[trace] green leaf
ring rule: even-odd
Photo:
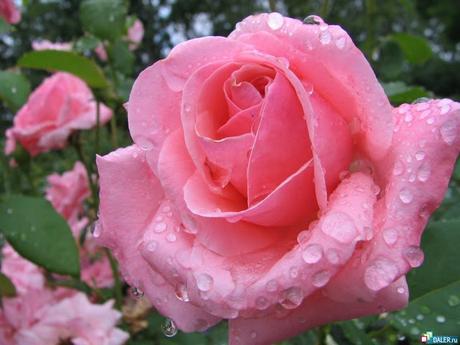
[[[80,52],[85,52],[94,50],[97,46],[101,43],[100,40],[95,37],[90,35],[86,35],[77,40],[74,46],[77,51]]]
[[[422,64],[431,58],[433,54],[432,50],[427,40],[420,36],[404,33],[397,33],[390,36],[389,38],[398,44],[403,52],[406,59],[410,62],[416,64]]]
[[[21,74],[8,71],[0,71],[0,97],[11,110],[15,112],[26,102],[30,92],[30,84],[28,80]]]
[[[431,292],[412,301],[406,309],[400,312],[392,314],[391,318],[394,325],[400,330],[412,337],[417,338],[426,331],[432,331],[438,335],[457,335],[460,328],[460,320],[458,316],[460,315],[460,280],[454,283],[440,289]]]
[[[1,16],[0,19],[0,35],[9,32],[11,29],[11,25],[9,25]]]
[[[80,10],[80,17],[84,30],[102,39],[105,39],[113,41],[122,35],[125,31],[125,23],[127,12],[125,1],[121,0],[85,0],[81,3]]]
[[[399,105],[403,103],[410,103],[421,97],[429,97],[431,94],[422,87],[418,86],[410,86],[400,81],[392,82],[382,83],[382,85],[386,94],[394,105]]]
[[[54,209],[50,203],[44,199],[19,195],[12,195],[4,198],[0,204],[0,230],[11,245],[20,255],[38,265],[43,267],[51,272],[70,275],[78,277],[80,272],[79,253],[74,239],[67,223]]]
[[[129,75],[133,72],[134,62],[134,55],[129,49],[128,43],[120,40],[109,46],[109,57],[111,60],[114,68],[119,71],[125,75]]]
[[[447,221],[438,221],[430,223],[424,233],[421,246],[425,254],[425,260],[423,265],[419,268],[408,273],[407,277],[408,281],[411,301],[431,292],[444,287],[455,282],[460,281],[460,252],[458,249],[458,243],[460,243],[460,218]]]
[[[339,324],[346,338],[353,344],[372,345],[376,345],[377,341],[368,336],[363,329],[363,325],[361,324],[359,320],[349,320],[351,321],[346,321]]]
[[[12,297],[16,296],[16,289],[14,285],[11,281],[7,276],[0,272],[0,297]]]
[[[51,50],[45,50],[26,53],[18,60],[18,65],[24,67],[54,71],[63,71],[71,73],[85,81],[90,86],[96,88],[103,88],[108,85],[103,72],[95,62],[74,52]]]

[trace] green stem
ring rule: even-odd
[[[329,0],[323,0],[321,11],[321,17],[325,20],[329,13]]]
[[[111,131],[111,140],[112,146],[113,148],[117,148],[118,146],[117,125],[116,117],[116,113],[115,111],[110,121]]]
[[[95,146],[94,144],[95,149],[94,152],[95,150],[94,158],[98,152],[99,153],[100,132],[100,101],[98,100],[96,100],[96,121],[95,140]]]
[[[271,12],[277,12],[277,7],[276,0],[269,0],[269,7]]]
[[[322,326],[317,328],[317,336],[318,338],[317,345],[325,345],[326,343],[326,339],[328,332],[328,327],[326,326]]]
[[[123,303],[122,286],[120,276],[119,277],[118,265],[116,261],[113,257],[109,249],[105,248],[104,249],[106,254],[109,260],[114,280],[115,305],[118,310],[121,310],[122,304]]]

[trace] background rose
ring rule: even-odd
[[[133,50],[137,48],[141,42],[143,38],[144,34],[144,28],[142,22],[138,19],[136,19],[133,24],[128,30],[127,37],[131,44],[130,45],[130,49]]]
[[[101,242],[114,250],[128,283],[144,290],[157,309],[172,319],[185,331],[203,330],[225,318],[230,319],[230,343],[263,344],[282,339],[318,324],[401,308],[407,304],[408,293],[404,275],[410,268],[421,265],[424,256],[417,244],[428,217],[441,200],[459,150],[458,129],[458,104],[445,99],[392,109],[367,62],[346,33],[339,26],[309,25],[273,13],[246,18],[228,38],[210,37],[189,41],[176,47],[167,58],[146,69],[135,82],[128,104],[129,126],[135,145],[97,159],[101,179]],[[350,166],[352,175],[341,173]],[[318,221],[311,222],[320,210]]]
[[[19,110],[14,119],[14,126],[6,132],[7,141],[6,154],[11,153],[15,146],[14,142],[19,141],[32,156],[54,149],[64,147],[68,138],[72,131],[82,129],[88,129],[95,126],[97,122],[96,102],[91,91],[82,80],[68,73],[59,72],[46,79],[31,95],[27,103]],[[100,103],[100,123],[104,124],[112,117],[112,110]]]
[[[21,14],[17,8],[16,7],[13,0],[0,0],[0,16],[7,22],[11,24],[15,24],[19,22],[21,18]]]
[[[71,339],[74,344],[91,345],[122,345],[128,338],[128,334],[115,327],[122,315],[113,309],[113,300],[101,305],[91,303],[84,294],[73,290],[60,288],[53,290],[45,285],[45,278],[42,271],[36,266],[18,255],[11,247],[5,246],[2,250],[2,273],[6,274],[16,286],[17,296],[13,298],[2,298],[2,308],[0,312],[0,340],[2,345],[58,345],[61,340]]]
[[[88,221],[85,217],[81,218],[83,211],[83,201],[89,197],[91,193],[89,188],[87,172],[84,166],[81,162],[77,161],[72,170],[66,172],[61,175],[54,173],[47,177],[48,185],[46,189],[46,199],[50,201],[54,208],[66,219],[75,235],[78,236],[80,230],[86,226]]]

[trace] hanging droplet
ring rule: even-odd
[[[325,286],[329,281],[331,277],[331,273],[327,270],[323,270],[316,273],[312,276],[312,283],[314,286],[319,288]]]
[[[410,190],[406,188],[402,188],[400,191],[399,196],[400,200],[405,204],[409,204],[413,200],[413,196],[411,191]]]
[[[323,250],[321,246],[318,244],[309,244],[304,250],[302,254],[302,257],[304,261],[308,264],[312,264],[316,263],[321,260],[323,254]]]
[[[396,229],[392,228],[386,228],[385,230],[384,228],[382,235],[384,240],[387,245],[391,246],[395,244],[397,242],[398,238],[398,232]]]
[[[162,325],[162,330],[163,334],[167,337],[173,337],[177,334],[178,330],[173,320],[167,318]]]
[[[301,303],[303,299],[303,295],[302,290],[298,287],[292,287],[283,291],[282,298],[280,302],[279,303],[286,309],[293,309],[298,307]]]
[[[175,290],[176,297],[180,300],[184,302],[189,302],[190,300],[189,294],[188,293],[187,288],[185,284],[180,283],[176,285]]]
[[[409,246],[404,250],[403,254],[406,259],[411,267],[414,268],[418,267],[423,263],[424,259],[424,254],[422,250],[417,246]]]
[[[203,273],[201,274],[199,274],[196,278],[197,288],[201,291],[205,292],[210,291],[213,286],[213,279],[209,274]]]

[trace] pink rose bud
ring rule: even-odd
[[[26,103],[15,116],[13,127],[7,130],[6,135],[8,140],[5,150],[6,155],[11,153],[15,146],[15,142],[19,141],[24,148],[33,156],[54,149],[59,149],[66,146],[68,137],[74,130],[89,129],[97,125],[97,116],[96,103],[91,91],[82,80],[68,73],[59,72],[45,79],[39,87],[33,91]],[[113,115],[111,109],[100,103],[100,124],[106,123]]]
[[[108,56],[103,44],[101,43],[99,44],[98,44],[94,50],[94,51],[101,61],[107,61],[108,57]]]
[[[0,17],[2,17],[6,22],[11,24],[15,24],[19,22],[21,18],[21,14],[15,5],[13,0],[0,0]]]
[[[134,145],[97,158],[101,189],[99,242],[113,249],[128,283],[144,293],[158,310],[185,332],[202,331],[228,318],[230,344],[267,344],[277,342],[319,325],[403,308],[408,302],[407,272],[424,261],[419,239],[429,216],[441,202],[460,149],[460,104],[449,100],[435,100],[393,108],[366,59],[341,27],[324,23],[319,17],[312,25],[271,13],[248,17],[227,37],[205,37],[178,44],[167,57],[144,70],[135,81],[128,103],[128,122]]]
[[[127,37],[130,43],[130,49],[133,50],[137,48],[141,42],[143,38],[144,34],[144,28],[142,22],[138,19],[136,19],[132,26],[128,29],[128,37]]]

